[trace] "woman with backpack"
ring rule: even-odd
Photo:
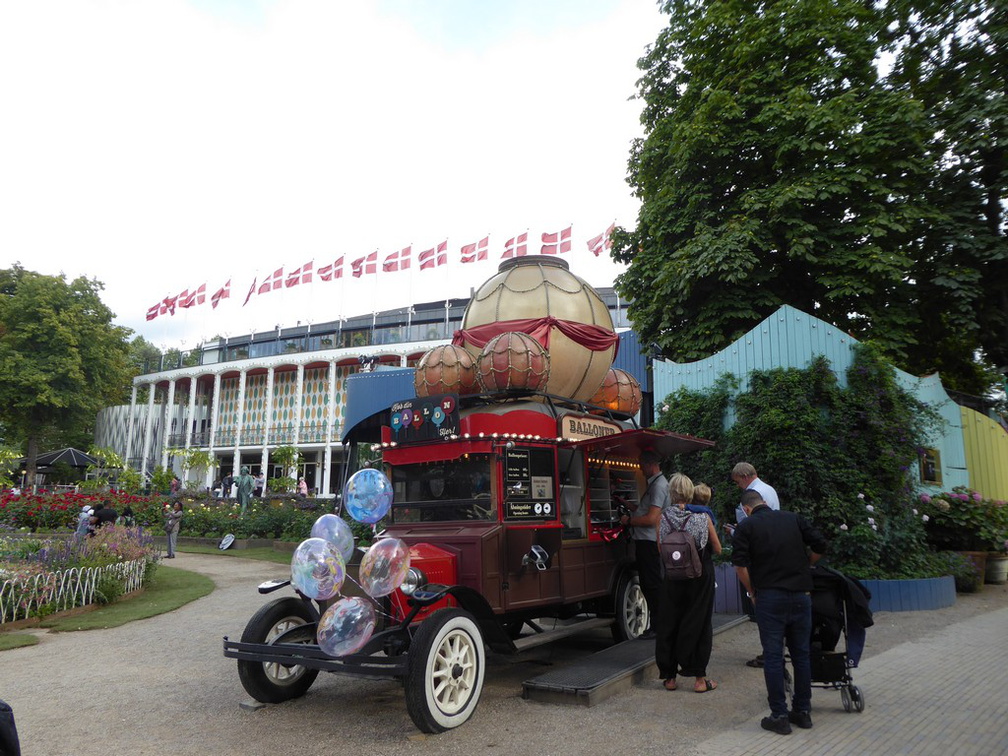
[[[698,693],[708,692],[717,688],[717,683],[706,676],[712,649],[712,616],[714,600],[714,568],[712,554],[721,552],[721,547],[713,522],[707,514],[691,512],[685,508],[693,500],[694,486],[689,477],[676,473],[669,481],[670,504],[665,507],[656,527],[658,546],[664,572],[656,628],[656,662],[666,690],[677,690],[676,674],[695,677],[694,691]]]

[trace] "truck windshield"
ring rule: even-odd
[[[492,485],[491,456],[486,454],[471,454],[451,461],[391,466],[391,478],[394,490],[393,521],[398,523],[409,522],[465,520],[497,520],[497,514]]]

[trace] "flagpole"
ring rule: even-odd
[[[375,254],[375,266],[374,281],[372,301],[372,323],[370,340],[373,345],[375,335],[377,306],[378,279],[380,270],[383,266],[378,261],[378,250],[376,247]],[[366,271],[366,262],[365,269]]]
[[[449,252],[450,248],[449,239],[447,236],[445,242],[445,250],[446,260],[445,271],[443,275],[445,280],[445,339],[450,338],[449,327],[449,298],[451,274],[452,262],[452,258]]]
[[[410,253],[410,263],[408,283],[407,302],[407,325],[405,342],[411,341],[410,333],[411,327],[411,320],[413,312],[413,300],[412,295],[414,270],[412,252],[413,242],[411,241],[409,245]]]

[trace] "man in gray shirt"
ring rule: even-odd
[[[669,500],[668,482],[660,471],[660,458],[654,451],[646,450],[640,456],[639,465],[648,486],[632,514],[621,516],[621,524],[631,526],[634,544],[636,564],[641,589],[646,599],[652,624],[657,613],[662,579],[660,559],[656,539],[656,528],[662,509]],[[648,629],[642,638],[653,638],[655,634],[653,629]]]

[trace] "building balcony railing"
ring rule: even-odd
[[[325,443],[328,439],[327,423],[303,423],[296,434],[294,424],[273,425],[268,428],[269,446],[293,444],[296,436],[299,444]],[[232,447],[240,440],[240,446],[262,446],[267,440],[267,429],[263,426],[250,426],[242,428],[239,439],[237,429],[230,427],[217,429],[214,438],[214,447],[218,449]],[[208,448],[210,444],[210,431],[192,433],[190,437],[190,447]],[[168,447],[173,448],[182,448],[185,444],[186,434],[173,434],[168,437]]]

